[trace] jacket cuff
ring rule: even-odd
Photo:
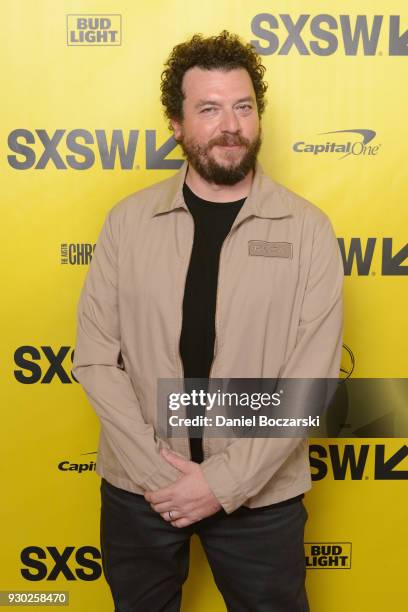
[[[175,468],[163,460],[163,466],[159,469],[154,472],[143,482],[142,486],[145,490],[154,491],[171,485],[175,483],[181,475],[180,471]]]
[[[216,454],[200,464],[202,472],[211,490],[227,514],[231,513],[241,506],[250,496],[243,490],[240,483],[235,479],[222,455]]]

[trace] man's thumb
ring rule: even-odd
[[[184,458],[179,456],[172,451],[166,448],[162,448],[161,451],[162,456],[171,464],[178,469],[184,473],[186,473],[189,471],[188,468],[189,461]]]

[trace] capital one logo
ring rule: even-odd
[[[295,153],[311,154],[315,156],[323,154],[343,154],[337,159],[344,159],[350,155],[355,156],[374,156],[378,154],[381,144],[377,144],[372,142],[376,135],[375,130],[359,128],[357,129],[345,129],[319,133],[319,136],[324,135],[328,135],[332,137],[325,140],[326,142],[312,142],[312,143],[301,140],[297,141],[293,144],[292,148]],[[337,133],[346,138],[346,142],[340,142],[338,138]]]
[[[306,14],[302,14],[296,17],[286,14],[259,13],[252,18],[251,25],[252,32],[257,38],[251,41],[257,52],[262,55],[287,55],[291,53],[306,55],[330,56],[338,52],[348,56],[373,56],[379,54],[393,56],[408,56],[408,31],[401,26],[399,15],[369,15],[340,15],[320,14],[313,16]],[[379,43],[381,33],[384,44],[381,48]]]

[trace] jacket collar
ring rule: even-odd
[[[256,161],[255,171],[250,191],[246,199],[235,220],[235,225],[248,217],[253,216],[264,218],[279,218],[286,217],[291,215],[291,210],[281,189],[279,184],[266,175],[260,163]],[[188,163],[185,159],[180,169],[174,176],[168,179],[168,190],[167,197],[159,201],[153,208],[152,216],[173,211],[179,208],[183,208],[188,209],[183,196],[183,186],[188,167]]]

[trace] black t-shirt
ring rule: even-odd
[[[213,358],[215,334],[215,316],[219,258],[221,246],[246,198],[227,203],[211,202],[198,197],[185,183],[183,187],[184,199],[194,219],[194,241],[186,280],[183,304],[183,317],[180,341],[180,351],[183,364],[185,378],[208,378]],[[193,461],[200,463],[203,461],[202,438],[190,437],[190,445]],[[195,406],[195,411],[188,414],[194,416],[202,413]]]

